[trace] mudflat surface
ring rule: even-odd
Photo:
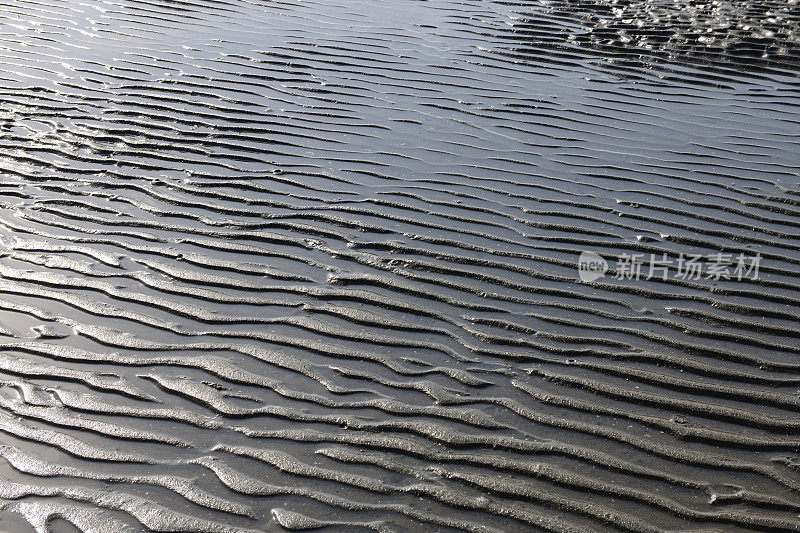
[[[607,2],[152,0],[16,0],[0,8],[0,530],[228,532],[323,528],[333,531],[792,531],[800,528],[800,359],[800,232],[798,10],[796,2]],[[683,279],[673,267],[666,279],[617,279],[614,258],[622,254],[678,258],[681,253],[761,256],[759,279]],[[578,257],[585,250],[602,255],[611,265],[607,276],[585,283],[578,278]]]

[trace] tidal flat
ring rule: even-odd
[[[792,1],[528,0],[5,0],[0,7],[0,531],[52,533],[318,531],[441,532],[739,532],[800,530],[800,32],[800,4]]]

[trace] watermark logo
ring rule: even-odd
[[[758,279],[761,256],[758,252],[752,256],[719,252],[707,255],[681,253],[676,257],[671,257],[667,254],[631,254],[625,253],[617,255],[613,274],[614,279],[623,280],[679,279],[684,280],[729,280]],[[580,280],[589,283],[604,277],[609,270],[609,264],[600,254],[590,251],[585,251],[580,254],[578,262],[578,271]]]
[[[595,281],[605,276],[609,266],[607,261],[598,253],[590,251],[583,251],[579,257],[578,267],[580,280],[586,283]]]

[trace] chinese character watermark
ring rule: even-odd
[[[666,280],[670,279],[693,280],[710,280],[714,281],[729,280],[758,279],[761,258],[760,253],[750,256],[743,253],[737,254],[719,252],[706,255],[681,253],[673,258],[667,254],[622,253],[617,256],[613,273],[614,279],[623,280]],[[578,265],[579,278],[584,282],[589,283],[604,277],[610,269],[608,261],[597,252],[585,251],[580,254]]]

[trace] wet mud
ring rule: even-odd
[[[0,531],[143,531],[224,532],[300,530],[355,531],[795,531],[800,529],[800,313],[799,9],[796,2],[523,1],[16,0],[0,9]],[[626,279],[613,264],[622,253],[656,257],[717,253],[762,257],[758,279],[678,278]],[[604,278],[581,282],[577,260],[584,250],[602,255],[612,265]]]

